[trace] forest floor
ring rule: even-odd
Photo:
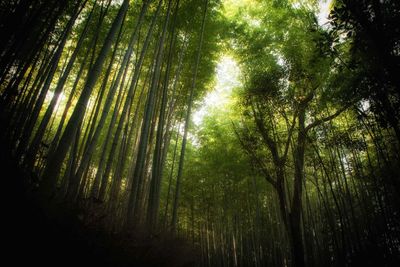
[[[184,240],[169,233],[161,233],[157,236],[149,235],[139,231],[133,232],[122,232],[110,234],[105,231],[83,223],[77,210],[60,204],[52,209],[50,213],[42,208],[34,191],[28,189],[24,182],[29,175],[21,170],[4,147],[0,151],[0,165],[3,184],[2,189],[3,205],[3,220],[6,225],[3,229],[3,242],[6,246],[5,254],[12,266],[19,266],[28,263],[32,266],[106,266],[120,267],[127,266],[136,267],[165,266],[172,267],[195,266],[197,257],[194,249]]]

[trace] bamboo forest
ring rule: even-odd
[[[400,266],[400,1],[396,0],[0,0],[0,154],[3,206],[3,251],[12,262],[3,266],[32,266],[245,267],[394,266]]]

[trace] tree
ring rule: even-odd
[[[124,0],[124,1],[108,33],[99,55],[89,73],[86,82],[73,113],[70,118],[54,154],[55,155],[47,165],[43,175],[41,190],[47,194],[52,194],[52,192],[56,182],[57,174],[60,171],[61,165],[67,153],[72,141],[73,137],[76,133],[77,126],[83,118],[87,103],[105,60],[106,55],[110,48],[116,33],[122,22],[129,5],[129,0]]]

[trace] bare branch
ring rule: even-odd
[[[293,118],[291,126],[289,130],[288,135],[285,146],[284,154],[282,155],[281,160],[282,164],[284,164],[286,160],[290,144],[291,140],[291,139],[295,125],[297,116],[297,110],[296,108],[295,115],[294,113]]]
[[[231,121],[235,134],[237,137],[242,147],[249,156],[259,167],[264,175],[265,179],[274,187],[276,188],[277,187],[277,183],[271,176],[265,166],[259,158],[255,155],[254,151],[250,149],[250,147],[246,145],[240,136],[235,125],[233,121]]]
[[[277,166],[280,164],[280,160],[278,151],[276,143],[269,135],[268,131],[263,123],[263,118],[261,117],[261,113],[256,111],[253,102],[251,102],[252,112],[253,110],[253,116],[257,127],[262,137],[265,144],[266,144],[272,155],[273,160],[275,165]]]
[[[343,107],[335,112],[335,113],[328,116],[324,118],[318,119],[311,123],[305,127],[305,132],[306,132],[315,127],[321,124],[329,121],[337,117],[338,116],[350,107],[354,103],[349,103],[351,104],[348,104]]]

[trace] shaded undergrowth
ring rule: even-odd
[[[64,203],[52,204],[44,210],[32,185],[23,181],[28,181],[30,175],[19,168],[6,149],[1,149],[1,159],[2,179],[5,183],[2,188],[2,195],[5,199],[4,218],[6,222],[5,234],[6,254],[14,266],[29,262],[33,266],[114,266],[118,267],[133,266],[170,266],[174,267],[195,266],[198,259],[198,254],[195,248],[183,239],[169,232],[160,232],[156,234],[151,234],[143,230],[129,230],[111,233],[97,224],[88,223],[90,214],[89,212]]]

